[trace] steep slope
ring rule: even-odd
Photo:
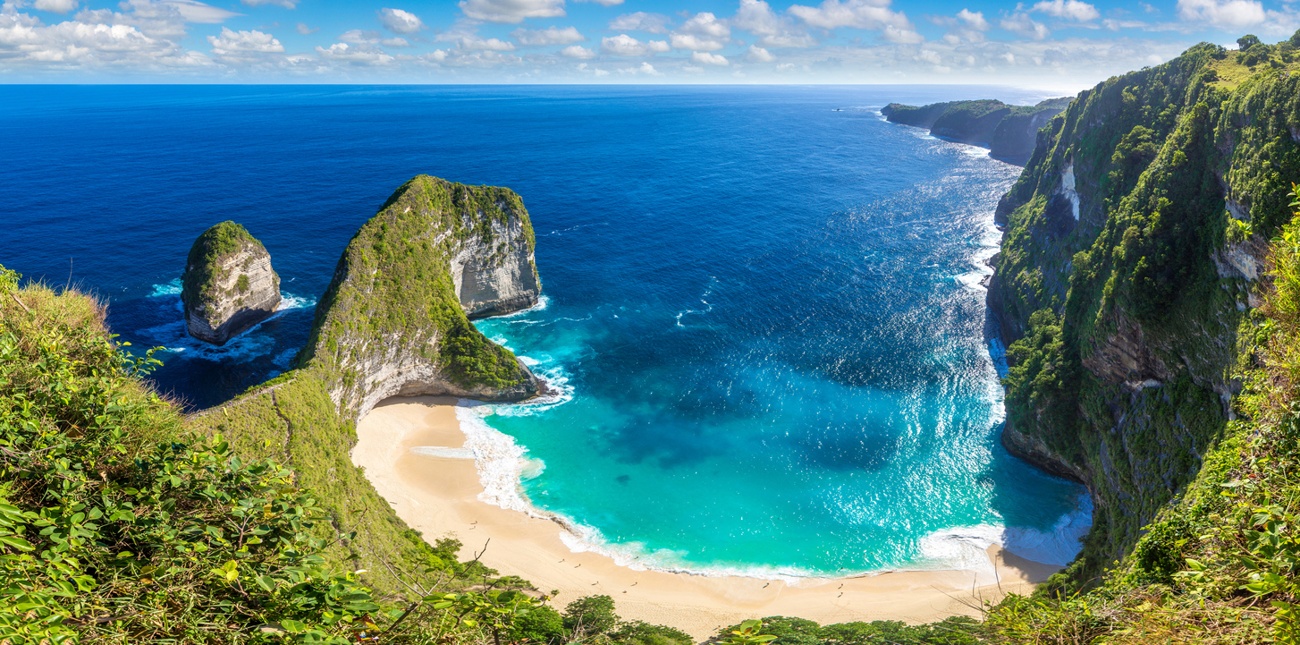
[[[1033,106],[1012,106],[996,100],[978,100],[937,103],[919,107],[893,103],[880,110],[888,121],[928,129],[935,136],[989,148],[991,157],[1019,165],[1025,165],[1034,150],[1038,130],[1070,103],[1070,98],[1048,99]]]
[[[1229,402],[1240,386],[1230,373],[1238,357],[1238,329],[1254,301],[1251,296],[1262,273],[1266,243],[1290,217],[1287,182],[1300,177],[1300,82],[1287,47],[1272,48],[1252,69],[1242,65],[1246,54],[1203,43],[1166,64],[1111,79],[1083,93],[1044,129],[1029,165],[997,211],[1007,230],[988,298],[1005,338],[1011,340],[1005,444],[1014,452],[1088,484],[1097,502],[1094,529],[1072,570],[1076,580],[1088,580],[1131,551],[1144,526],[1198,474],[1204,455],[1217,444],[1234,413]],[[1239,79],[1231,85],[1221,82],[1229,70]]]
[[[279,278],[272,268],[270,255],[262,244],[240,225],[226,220],[202,232],[191,247],[182,277],[182,299],[187,330],[191,336],[211,343],[222,344],[273,314],[280,303]]]
[[[500,401],[525,399],[539,393],[544,385],[510,352],[487,339],[469,322],[467,311],[505,313],[537,303],[540,287],[534,262],[534,234],[520,197],[509,189],[458,184],[421,175],[401,186],[351,240],[319,305],[312,334],[294,370],[222,406],[193,416],[189,426],[208,434],[222,433],[241,454],[272,456],[296,468],[299,483],[317,492],[330,516],[333,532],[356,535],[331,547],[330,558],[355,569],[369,569],[368,582],[387,595],[405,592],[403,575],[418,577],[429,552],[420,537],[399,520],[348,456],[355,441],[355,421],[382,399],[396,395],[439,394]]]

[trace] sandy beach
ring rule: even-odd
[[[404,521],[430,539],[452,535],[464,542],[463,557],[472,557],[491,538],[482,562],[504,573],[522,576],[544,592],[558,591],[552,603],[558,608],[582,596],[604,594],[613,597],[621,617],[674,626],[704,640],[719,628],[749,618],[773,615],[799,616],[825,624],[850,621],[897,620],[913,623],[935,621],[951,615],[978,615],[983,601],[995,601],[1010,592],[1026,593],[1058,568],[1019,558],[995,545],[987,549],[991,565],[980,571],[905,571],[850,578],[801,579],[789,582],[740,577],[719,577],[637,570],[621,566],[602,554],[572,552],[559,537],[565,529],[559,523],[491,505],[477,499],[483,491],[473,459],[449,449],[441,457],[411,451],[417,447],[461,448],[466,440],[455,415],[455,399],[421,397],[389,401],[375,409],[357,425],[358,442],[351,457]]]

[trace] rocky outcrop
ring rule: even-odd
[[[385,397],[415,395],[446,395],[492,401],[523,400],[541,392],[543,385],[510,351],[488,340],[469,321],[470,317],[506,314],[537,304],[541,290],[534,259],[534,233],[520,196],[506,188],[461,185],[421,174],[398,189],[374,218],[361,227],[342,255],[331,284],[318,307],[314,331],[299,363],[323,379],[331,397],[344,415],[357,419]]]
[[[1097,516],[1076,574],[1086,580],[1128,553],[1144,529],[1198,472],[1202,455],[1220,439],[1231,416],[1240,326],[1266,277],[1267,242],[1289,218],[1290,177],[1300,176],[1300,148],[1292,134],[1300,120],[1300,78],[1261,70],[1252,80],[1233,87],[1215,86],[1218,67],[1232,64],[1232,54],[1217,45],[1200,44],[1168,63],[1113,78],[1083,92],[1036,134],[1038,143],[1024,172],[998,206],[997,217],[1006,230],[987,301],[1005,341],[1011,341],[1004,443],[1008,450],[1056,473],[1081,480],[1092,490]]]
[[[979,100],[938,103],[919,107],[892,103],[880,111],[891,122],[928,129],[935,136],[960,142],[989,148],[993,158],[1024,166],[1034,151],[1038,131],[1069,104],[1071,97],[1046,100],[1034,106],[1012,106],[996,100]]]
[[[187,257],[187,264],[182,276],[182,298],[187,329],[190,335],[204,341],[220,345],[272,315],[280,303],[279,278],[272,268],[270,255],[262,244],[240,225],[226,220],[208,229],[196,239]]]

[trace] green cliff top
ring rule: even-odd
[[[200,303],[217,295],[212,290],[219,269],[217,265],[220,258],[250,247],[266,252],[264,246],[241,225],[235,222],[227,220],[217,224],[204,231],[194,242],[187,256],[186,268],[182,275],[182,301],[189,307],[195,307]]]

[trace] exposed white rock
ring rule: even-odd
[[[189,255],[183,279],[182,297],[187,330],[191,336],[210,343],[223,344],[233,337],[264,320],[275,312],[281,300],[279,277],[272,268],[270,255],[262,244],[233,222],[224,222],[209,229],[197,239]],[[223,238],[224,244],[213,244],[217,238]]]
[[[1071,203],[1073,219],[1077,222],[1080,218],[1080,199],[1076,189],[1076,181],[1073,162],[1071,161],[1062,172],[1061,189],[1061,194],[1067,198]]]

